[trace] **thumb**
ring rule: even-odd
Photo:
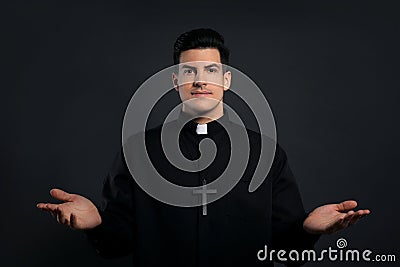
[[[62,201],[66,201],[68,202],[73,201],[73,194],[70,194],[60,189],[55,189],[57,188],[50,190],[50,192],[51,196],[57,199]]]
[[[337,205],[338,210],[342,212],[346,212],[353,209],[357,207],[357,202],[353,200],[347,200],[342,202]]]

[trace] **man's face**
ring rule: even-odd
[[[211,111],[218,107],[222,108],[222,103],[224,91],[228,90],[230,85],[231,76],[230,72],[223,72],[223,66],[221,63],[219,49],[209,48],[203,49],[193,49],[182,52],[180,58],[180,63],[178,69],[178,73],[173,73],[173,81],[175,88],[179,93],[181,100],[184,104],[184,108],[190,109],[190,112],[200,115]]]

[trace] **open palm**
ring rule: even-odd
[[[37,207],[45,211],[49,212],[56,218],[59,223],[67,225],[74,229],[78,229],[82,230],[89,229],[93,228],[101,224],[101,217],[98,211],[96,206],[88,199],[82,196],[75,194],[70,194],[62,190],[58,189],[53,189],[49,192],[53,197],[64,202],[59,204],[47,203],[41,203],[37,204]]]
[[[360,219],[369,214],[371,212],[368,210],[364,210],[352,211],[357,206],[357,202],[352,200],[348,200],[337,204],[330,204],[321,206],[312,211],[306,219],[303,224],[304,229],[309,233],[318,234],[329,234],[348,227],[356,223]]]

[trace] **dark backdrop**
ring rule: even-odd
[[[53,1],[15,1],[2,4],[2,40],[1,133],[1,266],[130,266],[130,259],[104,260],[97,256],[81,232],[70,230],[56,223],[50,216],[36,209],[37,201],[50,201],[49,191],[53,186],[82,194],[98,202],[103,180],[119,147],[121,139],[121,125],[125,107],[134,91],[149,76],[172,63],[172,44],[180,33],[196,27],[213,27],[224,35],[232,52],[231,64],[249,75],[262,89],[268,99],[276,118],[279,142],[286,150],[293,170],[298,180],[307,211],[321,204],[338,202],[349,198],[358,200],[362,208],[371,208],[371,215],[354,227],[332,235],[322,237],[316,248],[336,247],[335,242],[340,237],[346,238],[350,247],[400,255],[398,242],[400,238],[399,193],[399,92],[399,28],[398,9],[394,3],[374,1],[316,3],[306,2],[259,4],[244,1],[239,5],[232,1],[207,3],[203,1],[188,1],[159,3],[148,1],[144,3],[108,1],[79,2]],[[317,264],[312,262],[307,266],[353,266],[351,263],[333,263],[327,261]],[[378,266],[395,266],[388,263]]]

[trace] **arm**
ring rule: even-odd
[[[90,200],[80,195],[68,193],[59,189],[51,189],[50,194],[56,199],[63,202],[59,204],[49,203],[40,203],[36,206],[42,210],[50,212],[56,218],[58,222],[77,230],[84,230],[95,247],[98,253],[104,257],[115,257],[125,255],[132,251],[132,233],[133,213],[132,208],[133,204],[132,197],[132,186],[134,182],[127,169],[121,152],[115,160],[112,168],[104,183],[103,192],[103,200],[101,208],[96,207]]]
[[[130,175],[125,163],[124,157],[121,151],[116,158],[110,172],[106,178],[104,183],[102,192],[103,198],[102,204],[98,211],[103,219],[102,224],[94,228],[85,231],[89,239],[96,249],[96,250],[102,257],[110,258],[128,255],[133,249],[133,236],[132,227],[134,222],[133,213],[133,192],[134,180]]]
[[[321,234],[330,234],[353,225],[370,213],[369,209],[354,211],[357,206],[357,201],[349,200],[336,204],[330,204],[321,206],[315,209],[309,214],[305,213],[296,181],[289,167],[285,153],[279,146],[277,147],[273,187],[273,245],[275,249],[282,249],[289,250],[293,249],[300,250],[311,249]],[[300,262],[293,265],[300,265]]]
[[[307,214],[304,209],[301,197],[297,183],[290,169],[286,155],[282,148],[277,145],[274,166],[271,170],[273,191],[272,199],[273,203],[272,226],[272,242],[273,249],[278,250],[283,249],[288,252],[293,249],[299,250],[312,249],[317,240],[319,239],[320,235],[316,234],[310,234],[303,229],[303,222],[307,216]],[[283,262],[284,264],[301,265],[301,262]]]

